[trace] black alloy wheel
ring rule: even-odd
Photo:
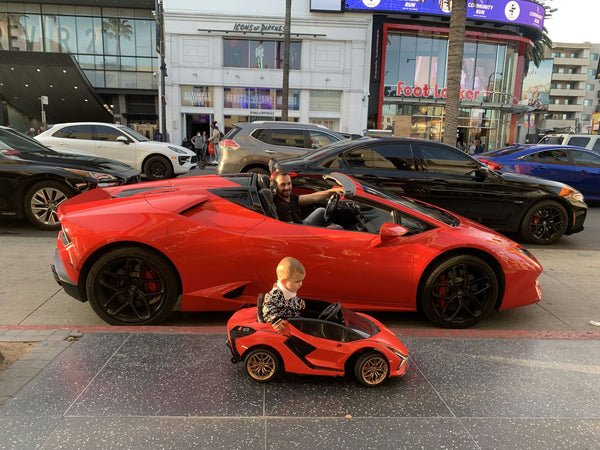
[[[562,237],[566,230],[568,225],[567,221],[568,217],[565,208],[560,204],[551,200],[546,200],[538,203],[530,210],[525,215],[521,228],[521,234],[526,241],[531,243],[544,245],[551,244],[557,241]]]
[[[161,180],[171,178],[173,177],[173,166],[169,160],[162,156],[153,156],[147,160],[144,166],[144,172],[148,179],[151,181]]]
[[[155,324],[163,321],[172,310],[179,295],[178,279],[172,266],[160,255],[149,249],[134,247],[126,247],[112,250],[101,256],[92,266],[87,276],[86,289],[87,296],[94,311],[105,321],[114,325],[144,325]]]
[[[29,221],[36,227],[43,230],[56,230],[60,229],[60,223],[58,219],[57,209],[60,204],[75,194],[73,190],[64,184],[53,180],[47,180],[36,183],[27,190],[24,199],[24,211]]]
[[[493,308],[499,295],[499,283],[496,275],[490,266],[480,258],[469,255],[460,255],[443,260],[427,273],[420,291],[420,301],[424,312],[431,321],[437,325],[447,328],[468,328],[483,319]]]

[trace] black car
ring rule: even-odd
[[[413,198],[442,207],[505,233],[518,232],[526,241],[537,244],[551,244],[562,236],[582,231],[587,209],[581,193],[565,184],[534,177],[493,171],[477,160],[456,148],[437,142],[407,138],[363,138],[341,141],[308,153],[299,158],[271,161],[270,170],[286,170],[291,173],[319,176],[331,172],[344,172],[360,180],[386,189],[392,193]],[[303,189],[298,184],[294,183],[295,188]]]
[[[126,164],[98,157],[58,152],[44,146],[35,140],[11,128],[0,126],[0,215],[9,216],[26,217],[36,227],[46,230],[56,230],[61,227],[55,210],[60,203],[77,194],[95,187],[107,187],[140,182],[140,173]]]

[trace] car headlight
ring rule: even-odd
[[[530,259],[535,260],[535,259],[531,252],[526,249],[520,245],[519,244],[515,244],[513,248],[523,255]]]
[[[574,189],[570,188],[562,188],[559,194],[559,196],[564,197],[578,201],[584,201],[584,198],[582,193]]]
[[[403,355],[401,352],[394,348],[387,345],[384,346],[386,347],[397,356],[402,360],[403,360],[407,359],[407,355]]]
[[[184,150],[176,147],[174,146],[170,146],[169,144],[168,148],[173,151],[179,154],[186,154],[188,153]]]
[[[116,186],[122,183],[120,179],[110,174],[100,172],[96,172],[74,169],[66,168],[65,170],[82,176],[84,177],[91,178],[97,181],[99,187],[105,187]]]

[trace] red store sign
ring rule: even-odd
[[[431,87],[426,84],[423,86],[414,86],[406,85],[401,80],[397,84],[396,96],[412,97],[435,98],[441,98],[445,99],[447,95],[447,88],[439,89],[438,84],[435,84],[435,87]],[[473,101],[476,100],[480,93],[480,91],[466,90],[460,88],[460,100],[469,100]]]

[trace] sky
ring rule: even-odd
[[[558,8],[558,10],[552,14],[552,18],[548,19],[545,23],[548,30],[550,39],[555,42],[578,43],[585,42],[600,43],[600,0],[545,0],[545,3],[553,8]]]

